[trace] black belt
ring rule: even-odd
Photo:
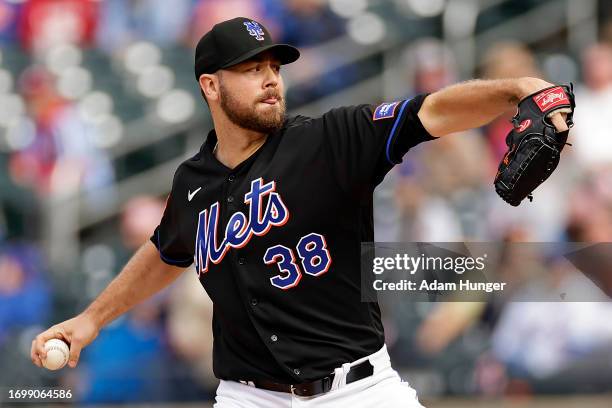
[[[296,384],[283,384],[265,380],[257,380],[248,382],[257,388],[279,392],[291,393],[300,396],[313,396],[328,392],[331,388],[334,377],[333,373],[328,376],[311,382]],[[348,384],[363,379],[372,375],[374,371],[369,359],[350,368],[349,372],[346,376],[346,384]]]

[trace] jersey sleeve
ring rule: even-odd
[[[437,138],[429,134],[422,124],[417,114],[427,94],[422,94],[410,99],[376,105],[360,105],[335,108],[322,116],[326,143],[328,144],[332,157],[343,174],[350,175],[351,181],[379,184],[390,169],[395,165],[401,163],[404,155],[409,149],[425,141],[433,140]]]
[[[167,199],[165,209],[160,223],[155,229],[150,239],[159,251],[160,257],[167,264],[180,267],[189,267],[193,262],[193,245],[188,245],[185,238],[181,233],[181,226],[184,221],[179,217],[183,211],[179,208],[182,201],[173,199],[176,194],[177,188],[176,184],[178,179],[177,175],[180,170],[180,167],[175,175],[172,190]]]

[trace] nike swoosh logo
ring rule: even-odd
[[[188,190],[188,197],[187,197],[189,202],[192,201],[193,197],[200,191],[202,187],[199,187],[199,188],[195,190],[192,192]]]

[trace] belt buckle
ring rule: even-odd
[[[296,388],[292,383],[290,386],[290,393],[295,396],[296,396],[298,395],[294,393],[296,392],[294,392]]]

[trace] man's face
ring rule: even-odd
[[[221,108],[233,123],[243,128],[263,133],[270,133],[281,128],[285,117],[284,84],[280,73],[281,62],[271,53],[263,53],[253,58],[219,72],[219,100]]]

